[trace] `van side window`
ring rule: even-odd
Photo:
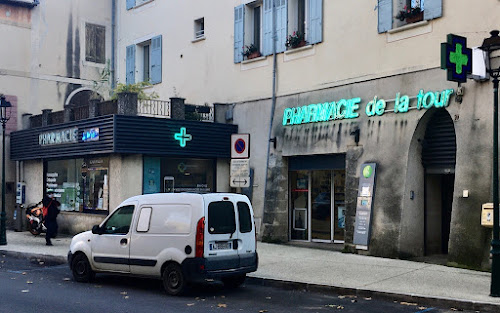
[[[208,207],[208,230],[210,234],[230,234],[234,233],[236,229],[235,216],[234,206],[232,202],[226,201],[220,201],[216,202],[211,202]]]
[[[240,232],[243,233],[251,232],[252,230],[252,225],[251,218],[250,209],[247,203],[243,202],[239,202],[237,203],[239,219],[240,227]]]
[[[134,209],[133,205],[121,207],[116,209],[110,217],[105,223],[102,228],[104,230],[103,234],[127,234],[129,231],[133,213]]]
[[[149,231],[152,208],[150,207],[145,207],[141,209],[137,226],[137,232],[147,232]]]

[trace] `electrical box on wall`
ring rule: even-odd
[[[486,203],[482,205],[481,222],[481,226],[488,227],[493,227],[493,203]]]

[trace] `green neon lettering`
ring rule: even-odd
[[[333,101],[329,103],[328,119],[327,117],[327,119],[328,121],[333,120],[336,118],[336,102]]]
[[[317,122],[322,122],[327,120],[328,114],[328,108],[329,106],[327,102],[323,103],[321,103],[316,105]]]
[[[441,93],[437,92],[433,93],[435,94],[435,99],[434,106],[437,108],[444,107],[444,101],[446,97],[446,91],[442,91]]]
[[[336,119],[343,119],[345,116],[346,110],[345,106],[346,108],[347,101],[345,99],[341,99],[337,104]],[[344,108],[341,113],[342,106]]]
[[[294,109],[293,124],[298,125],[302,123],[302,120],[301,107],[297,107],[295,108]]]
[[[283,126],[290,125],[294,124],[292,122],[293,109],[287,108],[284,110],[283,117],[283,123],[282,121]]]
[[[355,118],[359,117],[359,113],[355,112],[359,109],[359,104],[361,101],[361,99],[359,98],[354,98],[349,100],[348,101],[348,113],[346,117],[350,119]]]
[[[408,112],[409,106],[409,97],[406,95],[404,95],[399,99],[398,112],[404,113]]]
[[[384,114],[386,106],[386,104],[385,100],[381,99],[376,102],[375,113],[380,116]]]
[[[309,116],[310,123],[311,122],[318,122],[318,118],[317,113],[318,113],[317,106],[316,104],[312,104],[308,106]]]
[[[422,101],[424,94],[422,89],[421,89],[418,94],[417,97],[418,101],[417,104],[417,108],[419,111],[422,107]]]
[[[444,91],[446,92],[445,96],[444,105],[446,108],[449,104],[449,101],[450,97],[454,92],[454,90],[453,89],[449,89]]]
[[[424,108],[427,109],[431,108],[434,104],[435,100],[435,94],[432,92],[427,92],[423,98],[423,103],[422,103]]]
[[[369,102],[368,103],[365,109],[367,116],[372,117],[374,115],[375,115],[374,105],[377,101],[377,96],[375,96],[374,99]]]

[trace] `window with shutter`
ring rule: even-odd
[[[378,32],[381,33],[386,32],[390,29],[425,20],[431,20],[442,16],[442,0],[378,0]],[[393,7],[395,8],[393,13]]]
[[[151,66],[150,70],[151,76],[151,83],[156,84],[161,83],[162,79],[162,37],[161,35],[151,39],[151,47],[150,62]]]
[[[126,84],[134,84],[135,82],[135,55],[136,47],[135,45],[131,45],[126,47]]]
[[[100,25],[85,23],[85,60],[91,62],[103,64],[105,63],[105,27]]]
[[[245,5],[241,5],[234,8],[234,63],[238,63],[243,60],[243,56],[242,51],[243,53],[244,39],[244,17],[245,9],[244,11]]]

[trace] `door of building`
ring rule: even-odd
[[[290,233],[291,240],[298,240],[320,242],[342,242],[344,239],[345,217],[345,170],[303,170],[290,172],[290,187],[291,229]]]

